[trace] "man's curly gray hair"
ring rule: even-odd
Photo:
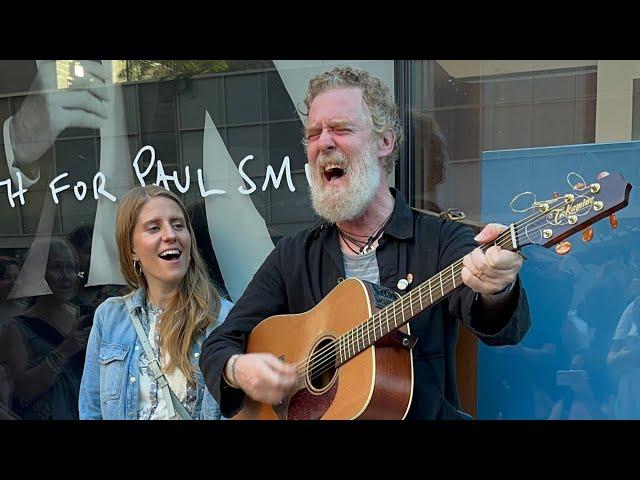
[[[391,173],[399,156],[399,148],[403,138],[403,134],[400,125],[398,107],[388,87],[378,78],[366,71],[349,66],[344,67],[336,67],[326,72],[316,75],[310,79],[304,102],[306,110],[301,114],[308,116],[311,103],[321,93],[328,90],[338,88],[357,88],[361,89],[364,105],[370,116],[373,130],[381,135],[390,128],[394,131],[396,139],[393,150],[384,160],[384,164],[387,174]],[[303,145],[307,148],[307,140],[303,137]]]

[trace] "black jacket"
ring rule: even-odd
[[[343,279],[345,273],[336,228],[331,224],[323,223],[281,240],[259,269],[224,323],[210,335],[203,345],[200,364],[208,388],[219,403],[224,416],[230,417],[240,409],[245,395],[242,391],[229,387],[221,376],[224,366],[231,354],[244,352],[247,334],[260,321],[275,314],[300,313],[310,310]],[[455,350],[459,319],[487,345],[516,344],[523,338],[531,323],[525,291],[517,280],[508,301],[498,309],[487,308],[468,286],[456,290],[450,296],[418,315],[410,323],[411,333],[419,339],[413,350],[415,379],[413,399],[408,418],[445,419],[458,417],[459,399],[456,385]],[[477,246],[470,228],[458,223],[429,216],[411,209],[399,193],[391,189],[396,199],[393,214],[376,251],[382,285],[397,291],[397,281],[410,273],[414,275],[413,288],[462,257]]]

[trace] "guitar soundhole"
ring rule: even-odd
[[[312,391],[321,391],[327,388],[331,383],[335,375],[336,369],[336,359],[335,340],[330,337],[319,342],[316,346],[309,360],[309,367],[307,376],[307,380]]]

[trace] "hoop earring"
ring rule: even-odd
[[[133,264],[134,270],[138,277],[142,277],[143,274],[140,262],[138,260],[134,260]]]

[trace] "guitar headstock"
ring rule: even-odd
[[[589,185],[583,181],[575,183],[570,191],[564,194],[554,194],[552,199],[541,201],[534,200],[531,206],[517,212],[530,211],[530,215],[514,224],[518,247],[534,244],[538,244],[547,248],[560,243],[568,237],[582,230],[587,229],[594,223],[608,216],[612,216],[617,211],[627,206],[630,192],[632,187],[619,173],[609,173],[604,172],[599,175],[597,180]],[[557,248],[558,253],[562,254],[567,253],[571,245],[565,246],[561,244]],[[582,235],[586,242],[591,239],[592,233],[588,230]],[[614,216],[611,222],[613,228],[617,227],[617,218],[613,224]],[[521,194],[512,200],[512,205],[519,198]]]

